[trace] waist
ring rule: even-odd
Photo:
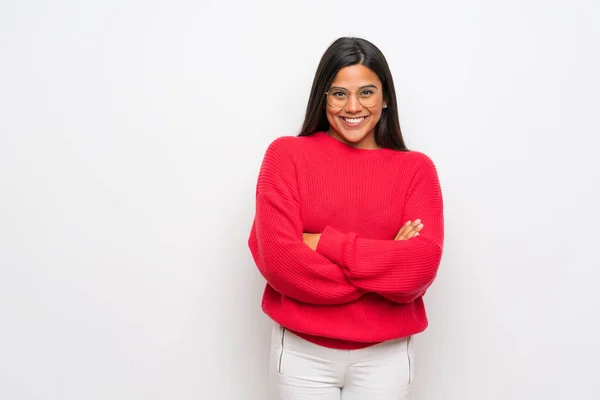
[[[267,284],[263,297],[262,306],[264,312],[276,322],[308,341],[327,347],[350,350],[371,346],[385,341],[404,338],[423,331],[427,328],[428,323],[425,308],[421,297],[410,303],[395,303],[375,294],[368,294],[353,302],[337,305],[326,306],[303,303],[282,295]]]
[[[341,350],[355,350],[364,348],[372,346],[382,342],[357,342],[348,340],[332,338],[330,337],[317,336],[296,331],[287,328],[287,330],[300,338],[317,345],[324,347]]]

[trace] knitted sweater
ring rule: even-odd
[[[352,349],[407,336],[424,331],[428,323],[422,297],[436,276],[442,255],[444,222],[442,194],[435,166],[427,156],[420,152],[383,149],[368,150],[354,148],[331,137],[324,131],[310,136],[300,137],[285,136],[273,141],[268,148],[261,166],[256,189],[256,212],[248,243],[251,253],[260,272],[267,282],[262,301],[263,311],[275,321],[299,335],[315,343],[332,348]],[[393,240],[403,223],[421,218],[424,227],[419,236],[406,240]],[[315,252],[303,242],[303,233],[322,233]]]

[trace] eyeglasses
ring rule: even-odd
[[[335,108],[341,108],[345,107],[352,93],[357,93],[357,99],[362,106],[366,108],[371,108],[377,105],[379,98],[379,94],[383,91],[375,86],[368,86],[359,89],[358,91],[348,91],[342,88],[332,88],[328,91],[325,94],[329,105]]]

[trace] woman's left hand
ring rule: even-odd
[[[314,251],[316,251],[317,246],[319,242],[321,234],[319,233],[320,234],[303,233],[303,242],[308,246]]]

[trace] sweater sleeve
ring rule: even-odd
[[[424,227],[419,236],[406,240],[377,240],[360,238],[354,233],[343,233],[330,226],[326,227],[322,233],[317,249],[318,252],[342,267],[346,275],[353,284],[367,291],[377,293],[393,301],[401,303],[411,302],[423,295],[436,277],[442,254],[444,235],[444,224],[442,195],[436,168],[429,158],[425,157],[416,171],[408,191],[404,209],[404,221],[399,221],[398,230],[403,222],[421,219]]]
[[[339,265],[334,263],[311,249],[303,241],[303,224],[301,220],[295,168],[290,149],[290,138],[280,138],[272,143],[265,155],[259,174],[256,193],[256,212],[248,244],[259,271],[266,280],[277,292],[302,302],[320,305],[342,304],[354,301],[366,292],[351,284]]]

